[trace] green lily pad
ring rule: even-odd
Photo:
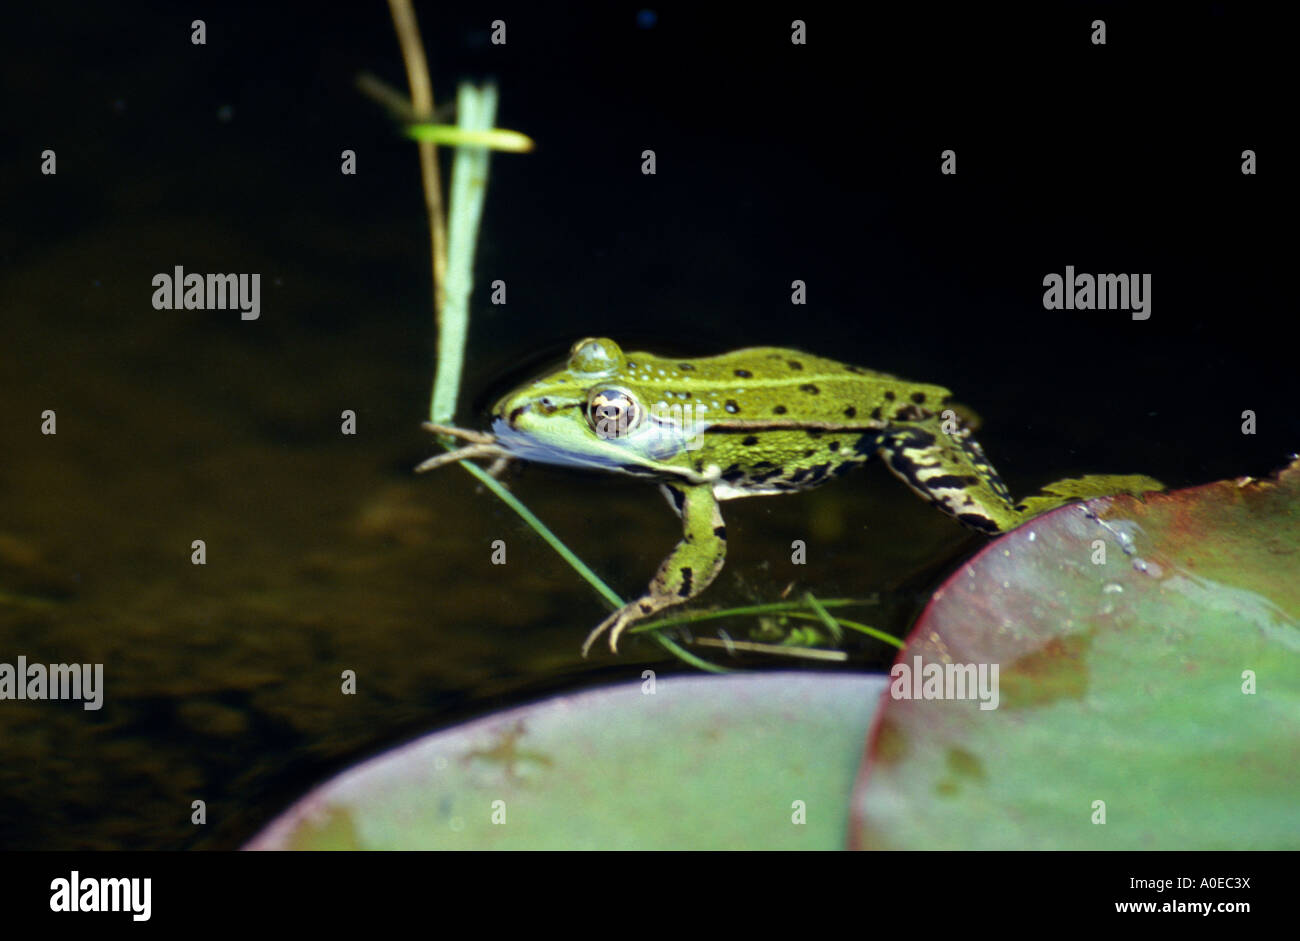
[[[906,688],[898,677],[871,733],[855,795],[850,845],[868,848],[949,849],[1300,849],[1300,465],[1299,461],[1269,481],[1227,481],[1173,493],[1115,497],[1059,509],[992,542],[937,590],[896,663],[998,665],[997,708],[981,709],[975,699],[895,698]]]
[[[649,681],[554,698],[423,737],[347,771],[305,796],[246,846],[255,849],[842,849],[859,749],[885,685],[884,677],[799,673],[770,673],[746,676],[671,677],[657,681],[651,694]]]

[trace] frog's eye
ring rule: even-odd
[[[626,436],[638,427],[644,419],[644,412],[636,398],[627,390],[619,388],[597,388],[589,394],[587,406],[587,419],[592,430],[602,439],[614,439]]]
[[[625,362],[622,351],[613,340],[602,338],[586,338],[575,343],[571,349],[568,367],[576,373],[591,376],[609,375],[623,368]]]

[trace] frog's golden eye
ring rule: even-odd
[[[587,418],[591,429],[601,438],[614,439],[626,436],[638,427],[644,419],[644,412],[636,398],[629,391],[619,388],[596,388],[588,395]]]

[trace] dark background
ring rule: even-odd
[[[433,358],[427,234],[415,149],[353,84],[362,70],[406,87],[386,6],[78,4],[6,9],[0,21],[5,120],[0,128],[0,351],[0,661],[104,662],[109,694],[99,714],[72,704],[0,702],[0,847],[236,847],[288,801],[330,772],[415,733],[550,691],[637,675],[647,662],[676,670],[650,643],[583,663],[576,649],[603,609],[541,542],[454,467],[417,480]],[[638,4],[417,5],[439,102],[452,102],[457,80],[492,77],[502,91],[499,124],[531,135],[536,152],[492,158],[460,422],[478,427],[486,401],[581,336],[598,334],[663,353],[706,354],[758,343],[796,347],[950,388],[985,418],[981,441],[1015,493],[1084,472],[1148,473],[1178,487],[1276,470],[1300,443],[1283,235],[1295,208],[1281,182],[1295,160],[1280,130],[1291,114],[1288,32],[1261,7],[1195,3],[1132,10],[1128,4],[922,7],[913,13],[867,5],[654,5],[655,23],[638,23]],[[705,602],[771,600],[791,579],[825,594],[887,593],[877,624],[900,632],[953,561],[981,545],[874,468],[815,494],[731,504],[732,560]],[[676,537],[659,496],[641,484],[532,468],[514,477],[514,489],[622,593],[640,589]],[[262,319],[243,323],[236,311],[154,311],[150,278],[179,264],[194,272],[260,272]],[[1152,319],[1117,311],[1044,311],[1042,278],[1069,265],[1086,272],[1150,272]],[[877,646],[854,651],[854,668],[886,666],[890,654]],[[790,539],[810,538],[811,565],[789,566]],[[489,306],[485,286],[499,277],[510,286],[507,306]],[[338,696],[340,670],[358,670],[361,694]],[[187,823],[193,798],[210,802],[206,829]],[[357,410],[361,434],[338,435],[341,409]],[[492,539],[510,544],[505,570],[488,565]],[[191,539],[208,540],[208,566],[189,565]],[[808,21],[808,46],[789,44],[791,19]],[[58,411],[59,435],[38,434],[44,408]],[[809,305],[791,308],[790,282],[807,281]],[[339,173],[341,150],[358,152],[358,176]],[[957,151],[958,176],[939,174],[940,152]],[[191,19],[207,21],[207,46],[190,45]],[[38,173],[44,149],[57,151],[58,176]],[[1091,45],[1091,21],[1106,19],[1108,45]],[[496,18],[507,21],[507,46],[487,41]],[[1258,153],[1258,176],[1240,174],[1245,148]],[[645,148],[657,152],[658,175],[639,172]],[[1258,413],[1258,434],[1240,433],[1244,409]]]

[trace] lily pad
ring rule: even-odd
[[[982,709],[976,699],[904,699],[901,674],[887,695],[869,740],[855,797],[851,845],[867,848],[950,849],[1300,849],[1300,466],[1299,461],[1270,481],[1227,481],[1141,499],[1123,496],[1058,509],[992,543],[955,573],[934,595],[895,666],[979,664],[999,667],[997,708]]]
[[[347,771],[308,794],[249,843],[249,849],[842,849],[859,750],[886,682],[881,676],[770,673],[746,676],[674,677],[557,697],[423,737]]]

